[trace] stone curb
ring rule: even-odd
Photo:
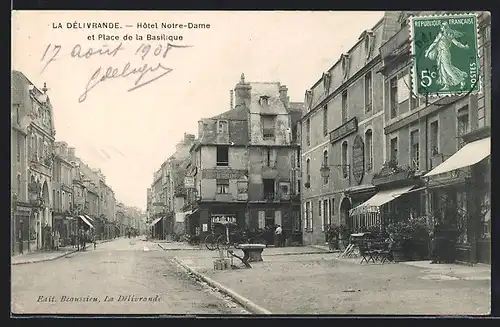
[[[29,264],[43,262],[52,261],[68,255],[70,255],[81,251],[76,250],[72,250],[72,251],[64,253],[60,255],[50,258],[38,260],[34,260],[22,262],[12,263],[11,261],[11,265],[16,265]],[[107,240],[103,241],[96,244],[100,244],[112,241],[113,240]]]
[[[241,305],[246,309],[255,314],[261,314],[268,315],[273,313],[259,306],[230,289],[217,282],[213,280],[207,276],[197,271],[184,263],[176,257],[173,257],[174,261],[182,267],[211,286],[217,289],[226,295],[230,297]]]
[[[194,248],[190,248],[182,249],[176,248],[170,249],[162,247],[160,244],[156,243],[157,247],[158,246],[165,251],[185,251],[183,250],[192,251],[200,251],[200,249]]]

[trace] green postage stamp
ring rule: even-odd
[[[450,15],[416,16],[410,18],[410,36],[413,59],[412,82],[415,94],[422,96],[431,96],[479,93],[481,89],[480,70],[478,52],[478,37],[477,14],[452,14]]]

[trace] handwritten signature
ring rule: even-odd
[[[179,45],[167,43],[167,46],[158,45],[154,50],[150,44],[141,44],[137,49],[134,54],[144,61],[150,52],[160,60],[155,65],[151,65],[144,63],[134,68],[129,60],[124,66],[119,68],[111,66],[105,67],[101,66],[97,68],[91,76],[87,83],[84,91],[80,96],[78,100],[80,104],[85,101],[90,91],[94,89],[99,84],[108,80],[122,78],[126,78],[132,75],[136,77],[134,84],[127,92],[131,92],[160,79],[173,71],[173,68],[166,67],[160,61],[165,58],[170,51],[175,48],[189,48],[193,45]],[[97,56],[107,56],[114,57],[119,53],[125,49],[121,42],[114,48],[110,48],[106,45],[98,49],[90,48],[84,52],[82,46],[78,44],[74,46],[70,54],[71,58],[85,60]],[[52,62],[56,61],[62,48],[60,45],[53,45],[49,44],[45,50],[41,60],[46,62],[42,69],[42,74]]]

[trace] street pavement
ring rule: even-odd
[[[99,244],[95,250],[91,247],[87,252],[76,252],[55,260],[12,266],[11,288],[12,296],[12,312],[18,314],[42,313],[51,314],[221,314],[249,314],[244,309],[211,288],[194,280],[172,260],[173,256],[184,251],[165,251],[156,244],[136,238],[131,239],[119,239],[106,243]]]
[[[482,315],[489,314],[491,309],[491,267],[483,265],[472,267],[460,265],[432,265],[427,262],[372,264],[360,264],[360,258],[339,259],[338,254],[325,252],[311,255],[312,247],[299,247],[295,248],[266,248],[262,255],[264,262],[251,262],[252,268],[221,271],[213,271],[213,259],[217,254],[210,251],[184,251],[175,254],[179,261],[247,299],[262,308],[276,314],[379,314],[456,315]]]

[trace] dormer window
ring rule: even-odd
[[[223,134],[228,133],[228,122],[224,120],[219,120],[217,124],[218,132],[219,134]]]
[[[260,105],[263,106],[267,106],[269,103],[269,96],[263,95],[262,97],[261,95],[259,102],[260,100]]]
[[[348,54],[342,54],[341,59],[341,64],[343,77],[345,80],[348,76],[349,70],[349,59],[350,55]]]
[[[364,41],[364,47],[367,60],[368,59],[371,57],[373,49],[374,43],[374,32],[371,30],[367,30],[366,32],[365,30]]]
[[[312,90],[306,90],[305,95],[305,100],[308,112],[311,108],[312,104],[312,99],[313,93],[312,95]]]
[[[324,91],[325,95],[328,95],[329,93],[330,86],[331,82],[331,76],[330,72],[325,72],[322,77],[323,81]]]

